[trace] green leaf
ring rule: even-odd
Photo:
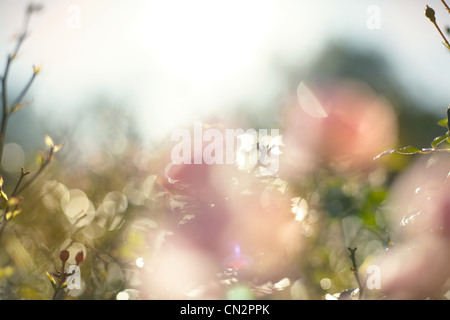
[[[371,212],[362,212],[361,215],[361,217],[365,225],[371,226],[375,226],[377,225],[376,221],[375,214]]]
[[[446,140],[449,136],[449,132],[448,131],[445,135],[437,137],[432,141],[431,145],[434,149],[435,148],[440,144]]]
[[[402,154],[406,155],[413,154],[422,153],[422,150],[415,148],[411,146],[407,146],[399,149],[388,150],[381,153],[374,158],[374,160],[376,160],[383,156],[388,155],[394,153]]]
[[[45,157],[43,152],[39,152],[36,157],[36,161],[39,166],[42,166],[45,160]]]
[[[405,147],[395,150],[396,153],[403,154],[413,154],[420,153],[421,151],[421,150],[410,146],[406,146],[408,147]]]
[[[448,120],[446,119],[442,119],[436,123],[439,124],[437,125],[444,127],[444,128],[448,128]]]

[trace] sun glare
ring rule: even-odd
[[[250,67],[257,56],[264,53],[260,51],[273,19],[272,3],[265,1],[220,1],[196,0],[187,2],[179,0],[169,1],[152,1],[143,12],[141,17],[142,29],[142,39],[146,39],[151,53],[158,63],[167,71],[188,81],[193,88],[201,88],[223,77],[232,77]]]

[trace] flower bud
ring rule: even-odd
[[[78,265],[82,262],[84,261],[84,253],[83,251],[79,251],[76,256],[75,259],[77,265]]]
[[[61,261],[65,262],[69,259],[69,255],[70,255],[68,250],[63,250],[61,251],[59,256]]]
[[[425,16],[430,19],[430,21],[434,23],[436,20],[435,15],[435,11],[431,8],[428,6],[426,6],[425,12]]]

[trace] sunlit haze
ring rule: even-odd
[[[199,119],[228,112],[243,105],[254,112],[269,107],[271,102],[286,89],[277,66],[307,67],[329,40],[347,42],[355,46],[370,47],[386,55],[406,78],[416,78],[407,88],[418,96],[431,95],[440,102],[449,98],[448,90],[443,90],[441,83],[450,82],[445,73],[433,78],[425,77],[431,67],[425,65],[426,57],[445,55],[438,38],[429,35],[433,30],[425,19],[416,19],[423,14],[422,4],[413,5],[406,1],[379,2],[381,25],[380,30],[369,30],[366,24],[370,1],[347,1],[343,4],[332,1],[234,1],[181,0],[159,1],[76,1],[46,1],[44,10],[33,18],[31,32],[21,54],[20,74],[25,78],[28,71],[24,66],[42,63],[44,72],[34,87],[33,106],[38,114],[61,121],[62,116],[87,108],[90,100],[104,98],[135,115],[143,136],[163,138],[174,128]],[[0,5],[2,42],[9,46],[2,46],[1,54],[6,54],[13,44],[13,35],[20,29],[21,19],[27,1],[3,1]]]

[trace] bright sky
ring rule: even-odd
[[[32,34],[23,47],[20,63],[15,66],[18,81],[24,82],[33,63],[43,64],[43,72],[33,88],[33,108],[42,115],[51,114],[60,121],[71,114],[74,108],[80,109],[95,97],[104,96],[136,111],[144,133],[158,137],[166,134],[187,120],[199,120],[204,115],[228,108],[242,101],[251,102],[257,109],[282,89],[271,64],[274,57],[307,65],[330,38],[348,40],[363,47],[373,47],[387,54],[397,68],[400,78],[407,79],[404,85],[420,98],[431,97],[445,106],[450,102],[450,90],[444,85],[450,83],[450,73],[441,70],[448,70],[450,59],[437,32],[423,15],[425,2],[402,0],[349,0],[345,1],[267,0],[48,0],[42,2],[46,7],[32,22]],[[28,0],[3,0],[0,4],[0,56],[5,56],[13,44],[11,36],[20,29],[23,13]],[[374,5],[380,9],[380,30],[369,30],[366,24]],[[427,2],[436,9],[438,21],[443,27],[450,19],[438,0]]]

